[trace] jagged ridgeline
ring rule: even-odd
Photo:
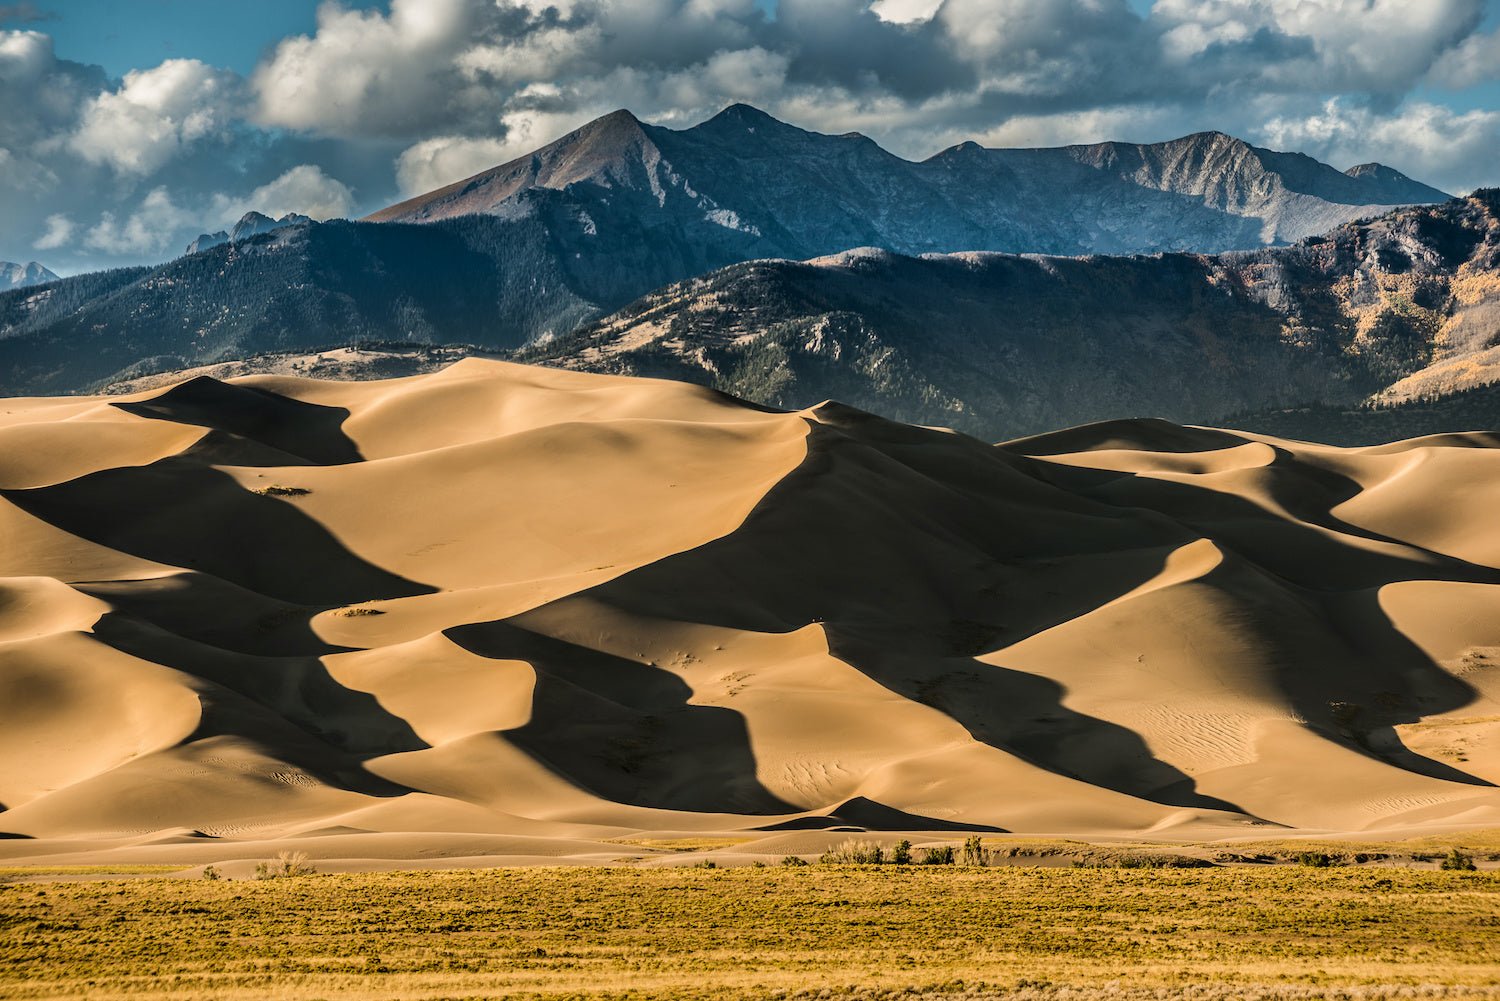
[[[59,393],[95,388],[121,378],[263,353],[380,340],[414,343],[467,343],[505,351],[564,335],[654,289],[734,263],[763,258],[806,259],[868,245],[903,253],[997,251],[1071,254],[1225,250],[1288,242],[1394,205],[1441,201],[1445,194],[1377,164],[1341,172],[1302,155],[1274,153],[1215,132],[1152,145],[1113,143],[1045,150],[985,150],[969,142],[917,163],[890,154],[865,136],[811,134],[739,104],[697,127],[679,131],[643,124],[625,111],[607,116],[525,157],[353,223],[247,217],[234,232],[201,236],[189,256],[149,270],[70,279],[0,296],[0,393]]]

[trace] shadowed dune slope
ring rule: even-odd
[[[1389,832],[1500,824],[1500,536],[1490,515],[1500,491],[1500,437],[1472,433],[1348,450],[1152,421],[1109,422],[993,446],[950,432],[904,426],[832,402],[797,413],[771,412],[698,387],[469,360],[438,373],[389,382],[339,383],[276,377],[194,381],[128,398],[0,401],[0,832],[31,839],[295,838],[317,833],[458,834],[595,841],[646,831],[770,831],[825,827],[1218,837],[1266,830]]]

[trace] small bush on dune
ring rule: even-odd
[[[962,855],[963,865],[984,867],[990,865],[992,858],[992,854],[990,850],[984,847],[979,836],[975,835],[966,839],[962,849]]]
[[[1443,858],[1440,863],[1440,869],[1452,871],[1476,871],[1476,866],[1472,857],[1455,847],[1450,851],[1449,855]]]
[[[264,879],[291,878],[315,874],[317,870],[307,862],[307,856],[305,852],[284,851],[279,853],[276,860],[259,863],[256,869],[256,879]]]
[[[923,853],[919,860],[919,864],[928,865],[953,865],[955,860],[955,854],[953,846],[942,846],[923,849]]]
[[[212,881],[221,879],[220,874],[214,865],[209,865],[204,867],[202,874],[203,879]]]
[[[911,846],[911,841],[902,839],[893,846],[890,860],[892,864],[899,865],[908,865],[912,863]]]
[[[809,865],[808,861],[796,855],[788,855],[781,858],[780,865],[786,867],[800,867]]]
[[[824,852],[818,861],[823,864],[859,864],[880,865],[884,860],[883,849],[875,842],[850,839]]]

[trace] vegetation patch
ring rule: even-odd
[[[750,842],[755,839],[747,837],[686,837],[684,838],[637,838],[614,839],[612,843],[649,849],[682,852],[712,851],[732,847]]]
[[[1159,869],[1039,867],[772,866],[757,868],[552,868],[327,875],[298,879],[145,879],[0,885],[0,997],[118,999],[420,999],[490,997],[689,1001],[785,999],[1003,998],[1254,999],[1500,998],[1500,873],[1427,869],[1271,866]]]
[[[308,862],[308,857],[305,852],[281,851],[275,859],[259,863],[256,868],[256,879],[262,880],[273,879],[286,879],[314,875],[318,870]],[[216,870],[213,876],[208,875],[209,866],[205,871],[205,878],[212,880],[219,878]]]

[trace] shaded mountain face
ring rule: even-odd
[[[837,403],[780,414],[695,387],[469,360],[434,375],[369,385],[282,378],[192,381],[128,398],[5,402],[0,425],[0,832],[37,838],[107,839],[183,828],[226,839],[412,830],[616,839],[624,832],[881,828],[1220,837],[1282,826],[1326,832],[1494,827],[1500,820],[1500,557],[1493,517],[1500,439],[1471,434],[1352,452],[1147,420],[1111,422],[991,447],[965,436],[903,426]]]
[[[224,243],[154,268],[125,269],[68,278],[36,294],[0,293],[0,392],[15,394],[68,393],[128,377],[263,353],[375,341],[422,343],[474,342],[494,348],[515,348],[541,336],[564,333],[655,286],[723,264],[691,246],[674,246],[621,224],[614,239],[599,241],[558,192],[538,191],[525,194],[511,217],[475,216],[425,226],[344,222],[296,223]]]
[[[1072,254],[1237,249],[1289,242],[1395,205],[1445,201],[1449,196],[1376,163],[1342,173],[1309,157],[1261,149],[1221,133],[1205,133],[1157,144],[1110,143],[1049,149],[988,149],[966,142],[919,163],[902,160],[860,134],[825,135],[798,129],[746,105],[736,105],[696,127],[678,131],[642,123],[624,110],[605,117],[525,157],[374,214],[374,221],[426,221],[478,213],[505,213],[520,194],[538,188],[567,192],[574,198],[606,197],[657,229],[698,241],[727,242],[705,226],[728,229],[745,245],[741,258],[818,256],[866,244],[904,253],[981,250]]]
[[[22,264],[0,261],[0,291],[26,287],[58,280],[58,276],[35,261]]]
[[[1452,392],[1500,380],[1500,193],[1493,191],[1434,207],[1405,209],[1285,248],[1211,256],[1051,258],[988,254],[907,257],[877,250],[854,251],[806,262],[762,261],[741,264],[659,290],[578,333],[528,352],[526,358],[577,369],[687,379],[765,403],[797,408],[831,397],[915,423],[950,426],[993,440],[1101,419],[1147,414],[1202,424],[1228,415],[1312,403],[1349,406],[1368,399],[1392,402]]]

